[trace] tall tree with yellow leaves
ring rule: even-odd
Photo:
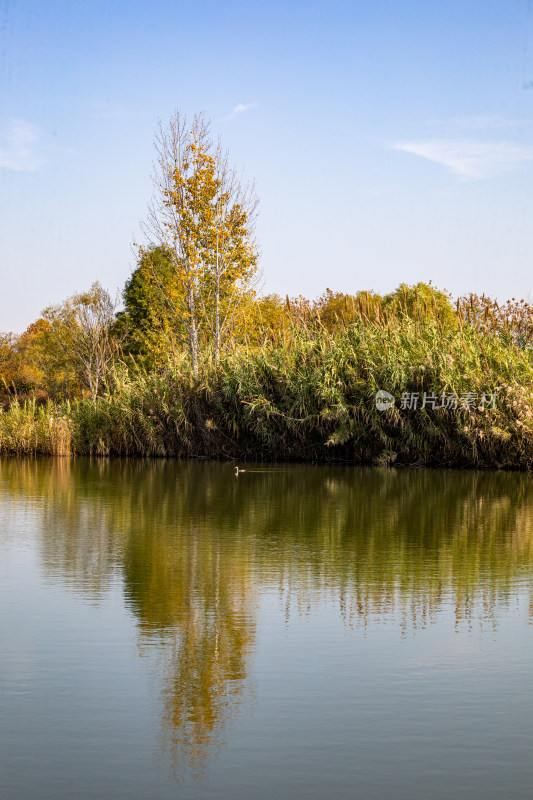
[[[172,314],[189,350],[193,371],[197,374],[201,342],[205,342],[208,350],[217,360],[241,303],[253,293],[258,277],[258,255],[254,232],[257,209],[257,201],[253,187],[242,185],[238,175],[229,165],[227,156],[218,145],[214,146],[209,136],[209,124],[202,115],[196,115],[190,127],[185,117],[177,111],[165,129],[160,121],[155,143],[157,157],[154,169],[154,196],[149,208],[148,222],[143,226],[151,247],[139,249],[149,265],[154,246],[163,247],[171,256],[173,281],[163,283],[157,269],[152,269],[152,280],[162,299]]]

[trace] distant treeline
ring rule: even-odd
[[[116,316],[110,297],[98,286],[47,312],[21,337],[4,337],[1,365],[7,407],[0,416],[0,452],[18,453],[179,456],[207,458],[339,460],[393,464],[414,464],[530,468],[533,463],[533,418],[532,309],[524,300],[502,304],[474,295],[454,301],[430,285],[402,286],[386,297],[363,291],[354,296],[328,291],[316,301],[249,296],[217,359],[201,336],[197,371],[192,368],[190,354],[168,316],[154,310],[142,288],[142,262],[124,289],[125,309]],[[397,401],[387,410],[378,410],[375,400],[377,390],[387,391]]]

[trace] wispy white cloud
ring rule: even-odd
[[[239,115],[243,113],[259,106],[259,102],[253,102],[248,104],[237,104],[233,109],[230,114],[225,117],[225,121],[228,121]]]
[[[36,153],[35,146],[40,137],[38,131],[32,124],[20,119],[12,119],[0,134],[0,168],[16,171],[34,171],[40,166],[41,162]]]
[[[462,180],[477,180],[490,177],[503,171],[515,168],[521,164],[533,160],[533,148],[521,146],[508,142],[489,142],[470,139],[429,139],[420,141],[400,142],[393,145],[395,149],[407,152],[446,166]]]

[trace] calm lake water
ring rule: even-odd
[[[527,798],[533,796],[533,475],[303,466],[250,466],[236,479],[231,465],[164,461],[18,460],[0,460],[0,796],[8,800],[229,798],[349,798],[374,799]]]

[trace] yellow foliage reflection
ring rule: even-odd
[[[524,592],[531,594],[533,555],[533,477],[527,474],[383,470],[370,468],[298,466],[247,467],[246,473],[236,479],[231,465],[192,462],[28,459],[0,461],[0,484],[5,495],[33,515],[45,575],[97,603],[110,586],[118,582],[137,623],[140,653],[160,653],[163,743],[171,751],[176,767],[186,761],[199,770],[210,748],[220,743],[229,720],[249,703],[252,681],[250,658],[256,647],[256,612],[261,593],[276,591],[288,620],[293,613],[311,613],[319,603],[335,603],[347,625],[362,628],[388,620],[405,631],[430,624],[443,609],[455,615],[456,625],[478,623],[497,626],[498,616]]]

